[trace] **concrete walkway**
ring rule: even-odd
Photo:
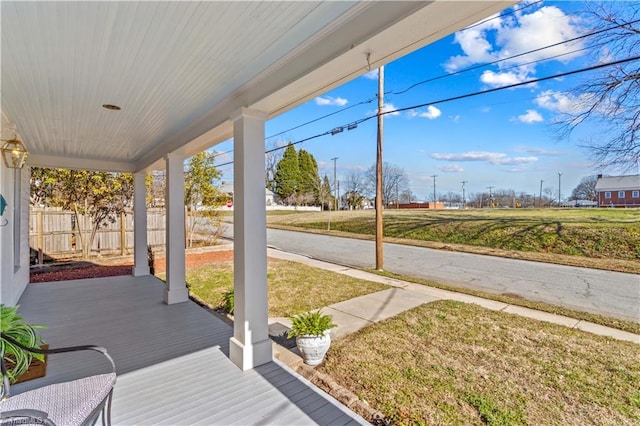
[[[440,300],[452,300],[479,305],[488,309],[505,312],[574,328],[605,336],[640,344],[640,335],[635,334],[564,316],[544,312],[496,301],[389,278],[344,266],[317,260],[307,257],[269,248],[268,253],[269,257],[303,263],[313,267],[328,270],[360,279],[382,283],[391,286],[389,289],[323,307],[323,312],[332,315],[337,326],[332,332],[332,337],[340,337],[354,332],[371,324],[393,316],[422,304]],[[288,318],[269,318],[270,324],[279,323],[287,327],[292,326]]]

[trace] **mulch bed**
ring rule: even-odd
[[[30,283],[36,283],[104,277],[127,275],[131,275],[133,264],[130,260],[124,260],[118,264],[102,265],[85,261],[71,262],[66,262],[62,264],[53,264],[49,266],[32,270],[30,276]],[[186,254],[186,268],[204,265],[211,263],[233,260],[233,250],[217,250],[207,252]],[[155,273],[166,271],[166,265],[165,258],[156,258],[154,262]]]

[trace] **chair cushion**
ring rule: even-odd
[[[111,373],[93,376],[68,382],[50,385],[13,396],[4,401],[0,402],[0,412],[23,409],[39,410],[48,413],[48,418],[57,425],[81,425],[103,401],[112,389],[116,382],[116,373]]]

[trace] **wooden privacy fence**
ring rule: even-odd
[[[73,225],[80,223],[84,225],[84,215],[77,217],[73,212],[50,208],[31,209],[29,227],[29,243],[32,251],[37,253],[38,263],[42,263],[44,255],[82,255],[82,249],[78,232],[78,227]],[[104,254],[118,254],[123,255],[131,253],[134,245],[134,220],[132,211],[126,211],[115,218],[113,222],[107,221],[106,225],[101,227],[97,232],[91,248],[91,253]],[[147,231],[148,244],[153,247],[165,245],[165,233],[166,213],[164,209],[147,209]],[[83,230],[86,238],[90,238],[93,223],[88,219],[89,229]]]

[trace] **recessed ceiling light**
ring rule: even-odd
[[[118,111],[121,110],[121,107],[117,106],[118,105],[106,104],[102,104],[103,108],[110,110],[114,110]]]

